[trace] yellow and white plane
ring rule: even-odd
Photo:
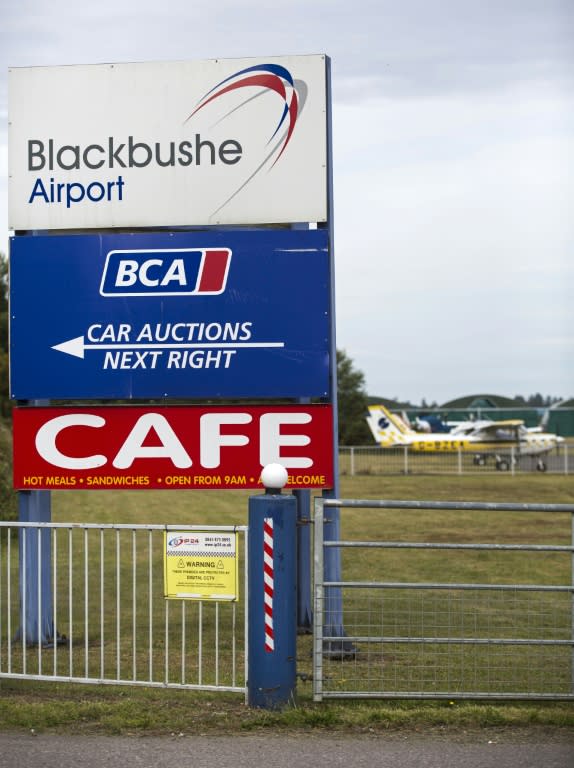
[[[447,433],[420,433],[411,428],[402,417],[390,412],[384,405],[370,405],[367,421],[376,442],[383,448],[408,446],[410,450],[420,452],[474,452],[474,463],[484,466],[489,458],[493,458],[497,469],[503,471],[508,470],[513,460],[517,462],[523,456],[535,457],[537,470],[545,471],[547,467],[542,457],[563,442],[563,438],[551,433],[539,432],[538,428],[528,429],[520,418],[500,421],[482,420],[460,422]]]

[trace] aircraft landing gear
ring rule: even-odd
[[[510,468],[510,462],[508,459],[502,458],[497,458],[496,461],[496,469],[499,471],[508,471]]]
[[[536,469],[539,471],[544,472],[547,470],[547,466],[545,462],[541,459],[539,459],[536,464]]]
[[[473,464],[476,466],[485,466],[486,462],[486,461],[485,457],[479,454],[478,454],[473,457]]]

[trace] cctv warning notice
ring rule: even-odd
[[[190,490],[225,489],[262,489],[260,475],[263,465],[281,463],[288,471],[287,489],[316,488],[333,488],[332,405],[314,404],[309,405],[229,406],[204,407],[192,406],[142,407],[138,406],[50,407],[17,407],[13,409],[14,457],[14,487],[19,490],[185,489]]]

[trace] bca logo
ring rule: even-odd
[[[111,251],[107,254],[99,292],[103,296],[147,296],[151,295],[168,296],[212,295],[222,294],[225,289],[232,251],[226,248],[198,248],[192,249],[122,250]]]

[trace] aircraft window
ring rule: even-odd
[[[510,429],[501,429],[496,430],[495,434],[497,439],[504,440],[511,440],[515,439],[515,433]]]

